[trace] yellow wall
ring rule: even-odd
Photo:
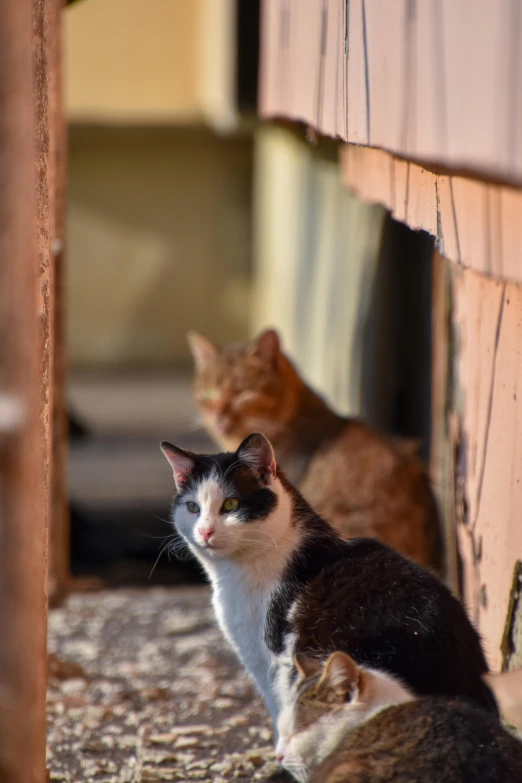
[[[220,137],[201,129],[105,129],[73,128],[71,134],[68,234],[68,336],[70,362],[76,366],[112,364],[171,364],[188,358],[184,333],[194,327],[224,342],[245,336],[250,302],[250,247],[252,140],[247,137]]]
[[[200,115],[200,7],[202,0],[87,0],[72,5],[65,14],[66,61],[66,102],[69,118],[76,120],[96,121],[101,119],[121,122],[144,121],[192,121]]]

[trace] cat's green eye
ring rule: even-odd
[[[200,507],[195,502],[189,501],[188,501],[186,505],[189,512],[195,514],[199,514],[200,510]]]
[[[237,509],[239,502],[237,498],[228,498],[224,501],[223,506],[223,510],[227,512],[231,512]]]
[[[203,390],[201,394],[202,394],[203,399],[208,400],[212,400],[216,397],[214,390],[209,388],[207,388]]]

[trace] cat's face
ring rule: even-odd
[[[314,769],[335,750],[347,733],[384,707],[411,700],[411,695],[398,681],[384,673],[359,667],[351,657],[342,652],[332,653],[324,665],[314,660],[298,655],[295,660],[299,676],[289,697],[288,703],[281,712],[278,721],[279,740],[276,750],[276,755],[281,764],[301,783],[307,783]]]
[[[236,452],[216,455],[198,455],[184,451],[166,442],[161,443],[161,447],[173,470],[177,493],[173,506],[173,521],[178,531],[198,557],[204,561],[226,558],[241,558],[263,553],[277,547],[277,541],[283,534],[288,515],[283,514],[287,498],[281,491],[280,483],[276,476],[276,464],[270,443],[261,434],[253,434],[244,441]]]
[[[259,431],[274,440],[288,420],[294,406],[297,375],[286,358],[281,352],[279,338],[273,330],[267,330],[250,344],[220,348],[203,336],[193,332],[188,334],[188,340],[195,363],[195,375],[194,384],[196,401],[209,433],[225,449],[233,451],[250,432]]]

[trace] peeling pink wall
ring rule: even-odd
[[[347,144],[341,146],[341,161],[344,184],[365,200],[382,204],[389,209],[394,217],[416,229],[426,230],[437,238],[442,253],[451,260],[482,273],[522,283],[522,191],[510,187],[483,182],[456,175],[434,173],[413,162],[401,160],[383,150]]]
[[[491,666],[499,670],[501,662],[500,649],[516,559],[522,559],[522,286],[489,279],[466,269],[454,277],[453,291],[454,305],[454,326],[456,330],[457,387],[462,398],[462,430],[466,445],[466,479],[465,492],[468,505],[467,524],[458,524],[459,546],[463,558],[465,579],[464,592],[468,608],[484,637]]]
[[[404,157],[482,173],[522,184],[522,46],[522,5],[520,0],[427,0],[414,4],[401,0],[264,0],[261,57],[260,112],[265,118],[281,116],[307,122],[325,134],[357,144],[380,147]]]
[[[515,562],[522,557],[522,189],[522,0],[425,0],[414,5],[405,0],[263,0],[262,53],[259,109],[264,118],[282,117],[304,121],[322,133],[349,142],[340,150],[344,184],[365,200],[385,205],[395,217],[414,228],[427,230],[437,238],[441,253],[452,261],[455,390],[454,410],[465,446],[464,489],[467,511],[457,528],[464,569],[464,597],[470,613],[483,634],[492,668],[501,666],[501,644]]]

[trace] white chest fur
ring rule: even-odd
[[[232,516],[228,518],[220,512],[224,496],[216,478],[211,477],[200,485],[192,498],[201,510],[197,518],[191,515],[184,505],[175,510],[176,526],[206,570],[213,586],[213,606],[221,629],[260,690],[275,724],[280,710],[278,695],[277,670],[279,662],[266,645],[265,632],[270,600],[294,551],[299,546],[301,534],[291,523],[292,506],[290,497],[276,478],[270,488],[276,493],[278,502],[271,514],[262,520],[242,523]],[[216,554],[205,550],[198,538],[198,527],[210,526],[214,531]]]
[[[263,696],[274,722],[278,719],[279,706],[275,697],[272,671],[274,658],[265,641],[265,630],[267,613],[271,596],[271,589],[252,578],[251,567],[228,562],[219,564],[211,578],[213,586],[213,604],[217,619],[222,631],[235,650],[244,666],[252,677]]]

